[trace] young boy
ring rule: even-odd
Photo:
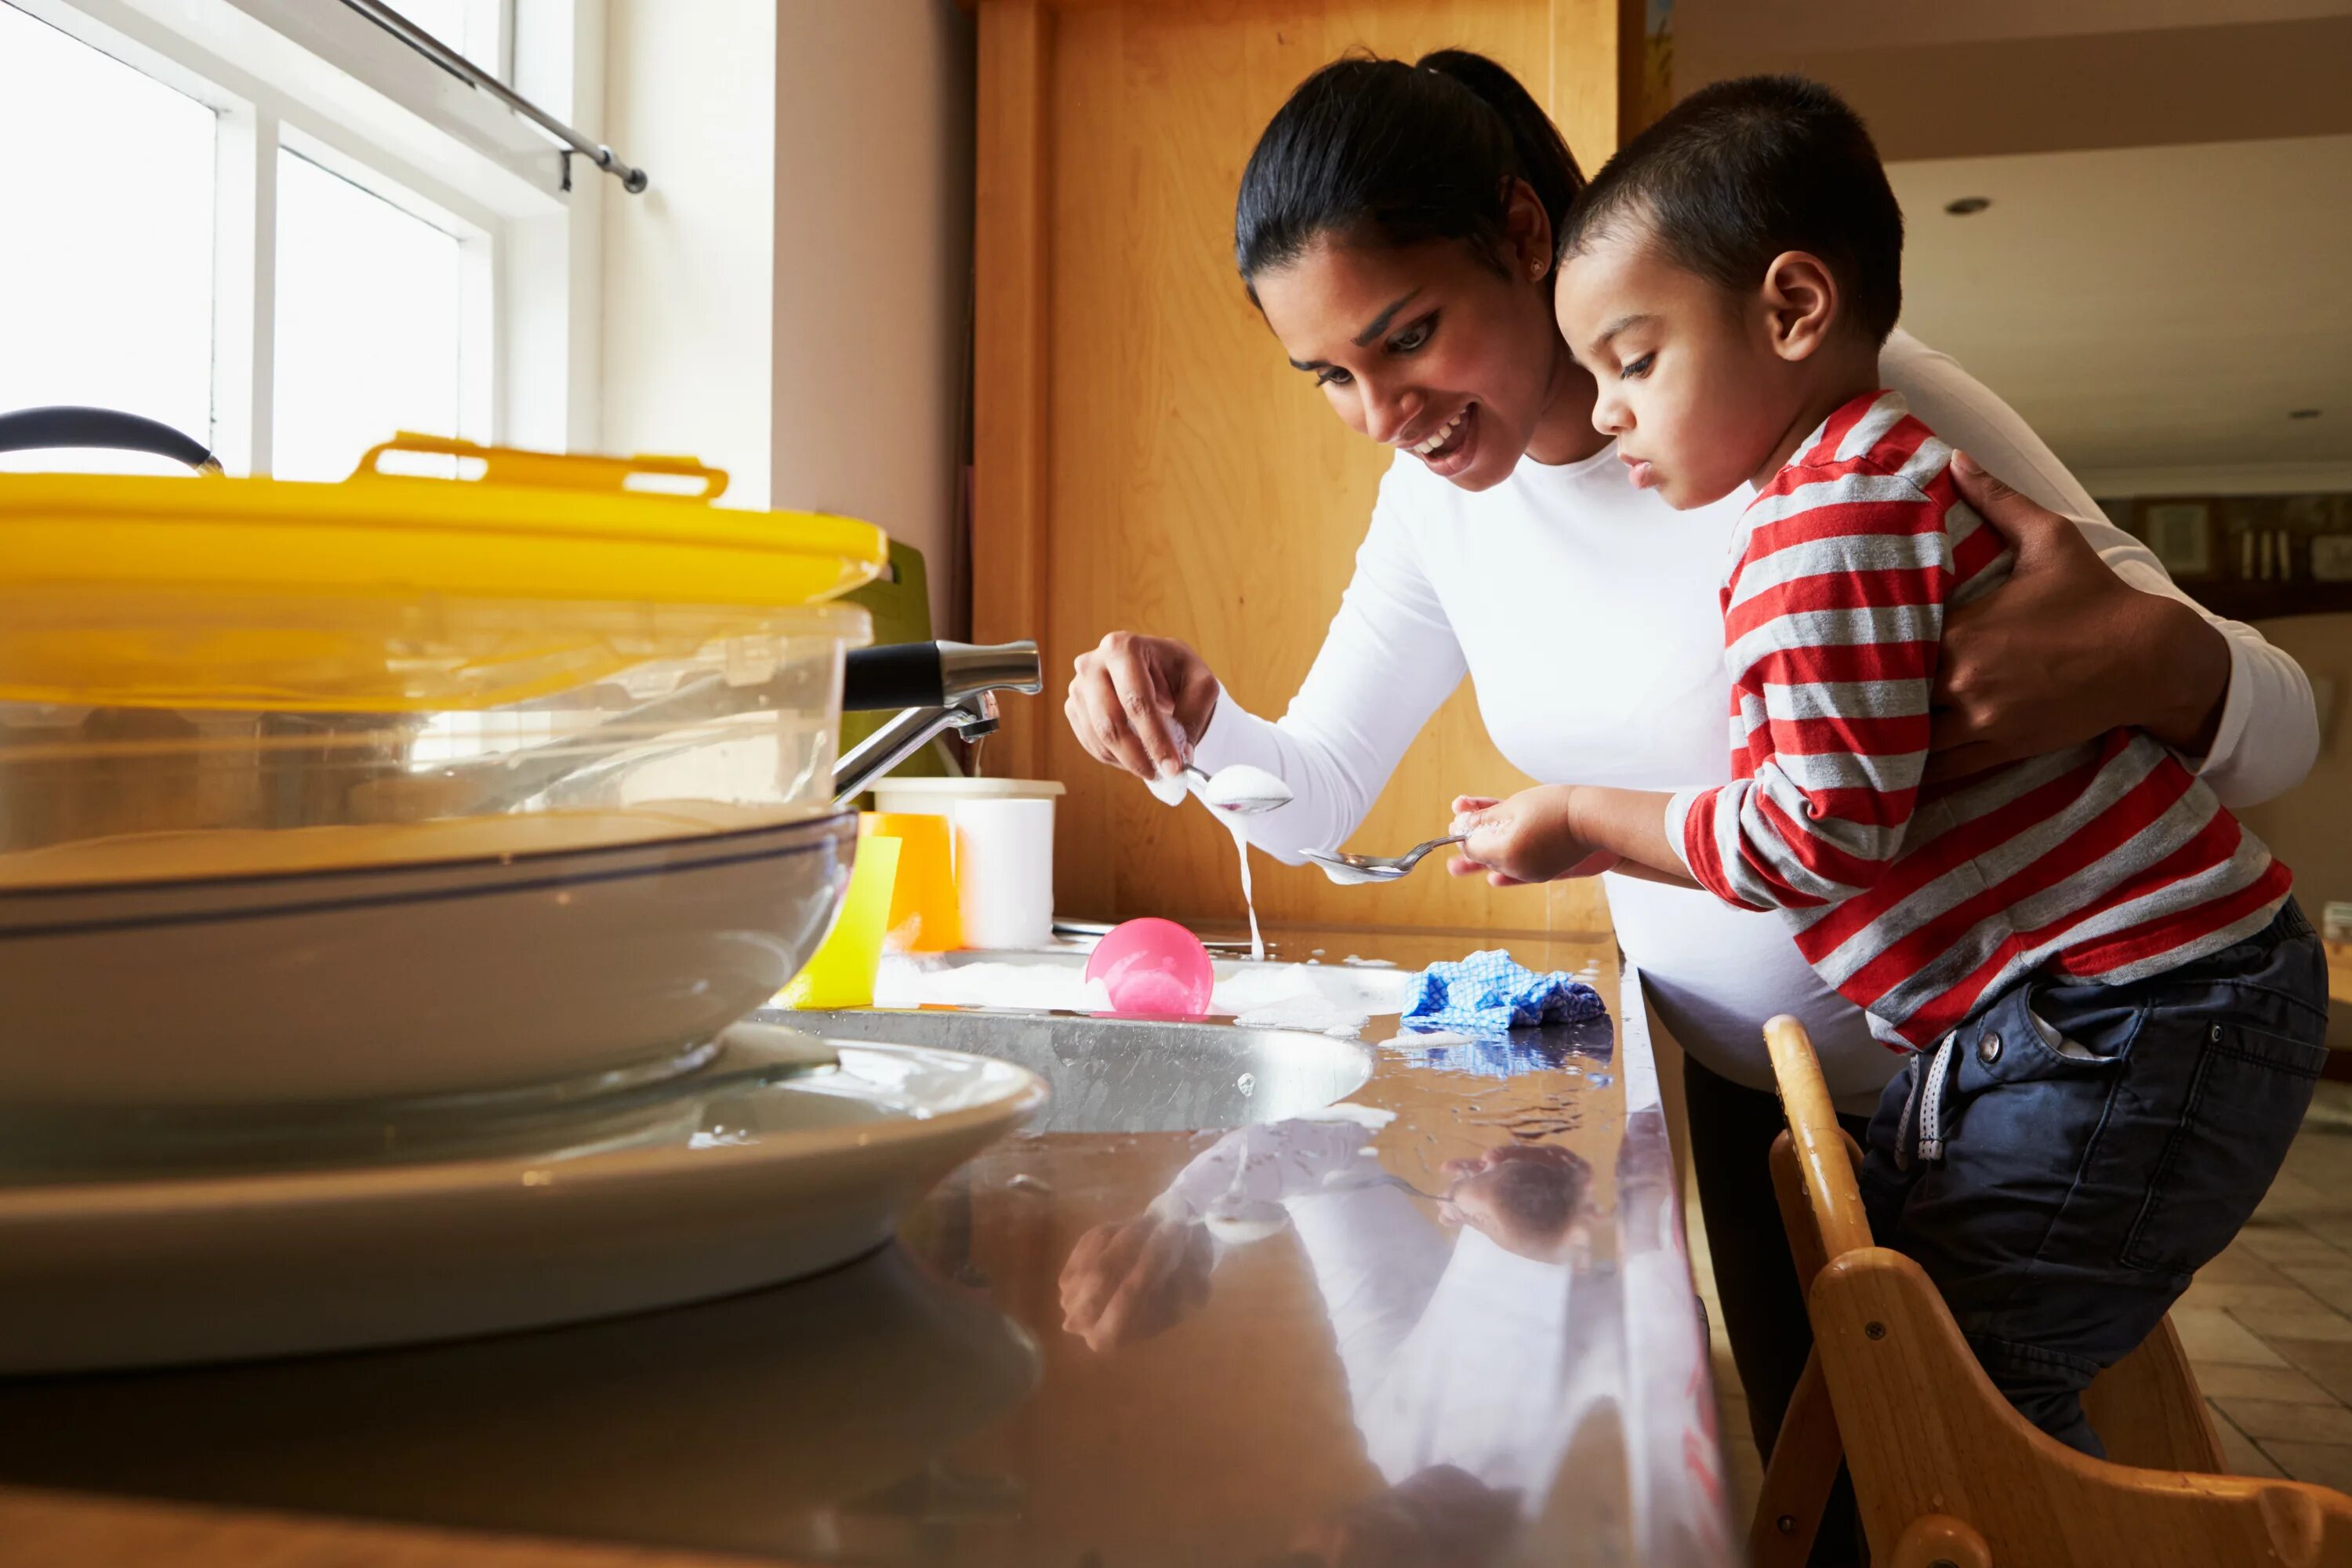
[[[2282,1163],[2325,1053],[2325,959],[2279,865],[2176,756],[2132,730],[1949,783],[1922,783],[1944,615],[1999,584],[2011,553],[1958,496],[1947,447],[1877,384],[1876,353],[1900,310],[1901,215],[1862,122],[1827,89],[1792,78],[1722,82],[1685,100],[1600,172],[1565,226],[1556,308],[1569,347],[1599,384],[1594,424],[1614,437],[1632,481],[1685,509],[1754,485],[1720,590],[1732,693],[1732,783],[1669,795],[1569,785],[1457,804],[1466,867],[1524,881],[1626,866],[1699,886],[1742,908],[1780,910],[1806,959],[1910,1059],[1873,1120],[1863,1184],[1878,1239],[1916,1258],[1934,1279],[1991,1378],[2030,1420],[2080,1450],[2101,1453],[2078,1399],[2095,1373],[2132,1350],[2249,1216]]]

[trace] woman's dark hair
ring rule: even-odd
[[[1235,257],[1244,280],[1294,260],[1321,236],[1361,237],[1396,247],[1441,238],[1470,242],[1493,266],[1505,266],[1507,205],[1514,178],[1528,182],[1558,232],[1584,180],[1561,133],[1517,79],[1494,60],[1465,50],[1441,50],[1411,64],[1352,52],[1318,70],[1297,88],[1263,132],[1242,176],[1235,214]]]

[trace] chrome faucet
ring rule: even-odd
[[[849,653],[845,679],[844,710],[902,710],[837,762],[832,780],[835,805],[844,805],[943,732],[952,730],[965,741],[977,741],[999,728],[998,691],[1036,694],[1043,689],[1042,668],[1036,643],[1026,639],[1003,645],[977,646],[949,642],[898,645]]]

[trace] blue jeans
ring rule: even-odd
[[[1876,1240],[1913,1257],[1932,1279],[1991,1380],[2031,1422],[2076,1449],[2104,1457],[2081,1405],[2082,1389],[2151,1332],[2193,1277],[2245,1224],[2280,1169],[2325,1061],[2327,993],[2324,952],[2309,922],[2291,900],[2263,932],[2216,954],[2143,981],[2116,986],[2036,978],[2010,989],[1952,1036],[1948,1052],[1921,1052],[1888,1088],[1872,1121],[1861,1184]]]

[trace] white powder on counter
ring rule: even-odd
[[[1286,963],[1245,963],[1231,961],[1218,963],[1212,1009],[1250,1026],[1354,1032],[1374,1016],[1396,1014],[1402,1007],[1414,978],[1410,973]],[[885,954],[877,970],[874,994],[877,1006],[954,1005],[1013,1010],[1110,1011],[1107,990],[1100,982],[1087,983],[1081,965],[1070,963],[1008,961],[950,964],[929,954]]]
[[[874,1005],[885,1008],[911,1008],[930,1005],[1014,1011],[1111,1012],[1107,983],[1087,980],[1081,966],[1051,963],[983,963],[957,965],[940,964],[915,954],[885,954],[879,963],[874,987]]]

